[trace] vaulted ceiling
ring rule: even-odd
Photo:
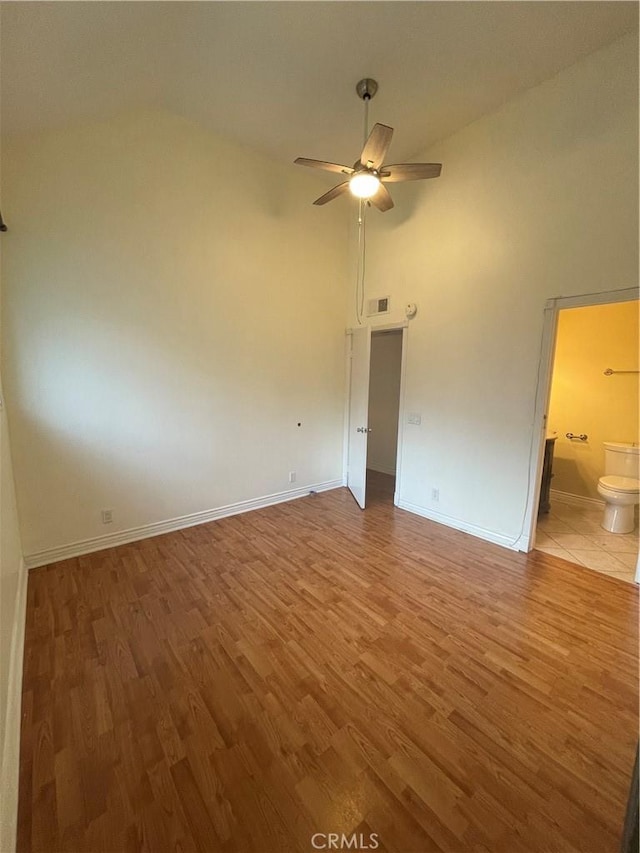
[[[378,79],[381,88],[371,107],[371,119],[395,126],[393,160],[408,158],[521,92],[638,26],[638,4],[634,2],[462,2],[39,2],[1,3],[2,134],[7,136],[96,119],[139,108],[165,108],[199,121],[216,132],[285,162],[299,155],[352,162],[362,142],[362,109],[354,90],[357,80],[367,75]]]

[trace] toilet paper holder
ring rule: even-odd
[[[570,432],[569,432],[567,433],[566,434],[566,438],[571,440],[576,439],[582,441],[587,441],[589,435],[585,434],[574,434]]]

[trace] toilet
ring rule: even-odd
[[[640,473],[639,469],[640,455],[640,446],[629,443],[604,442],[605,454],[605,474],[598,481],[597,491],[605,501],[605,510],[601,526],[606,530],[613,533],[628,533],[633,531],[635,524],[635,507],[640,501]]]

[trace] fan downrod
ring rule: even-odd
[[[376,80],[371,78],[364,78],[357,83],[356,90],[358,97],[364,101],[369,101],[374,97],[378,89],[378,84]]]

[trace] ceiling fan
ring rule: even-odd
[[[329,162],[299,157],[293,162],[297,164],[345,175],[349,178],[337,185],[314,201],[314,205],[322,205],[342,195],[349,190],[354,196],[368,201],[383,213],[394,206],[391,196],[384,183],[389,183],[436,178],[441,174],[442,164],[434,163],[412,163],[385,165],[384,161],[390,145],[394,129],[381,123],[376,123],[368,135],[368,104],[378,91],[378,84],[374,79],[366,78],[359,81],[356,87],[357,94],[363,100],[365,107],[364,129],[365,143],[359,159],[351,167]]]

